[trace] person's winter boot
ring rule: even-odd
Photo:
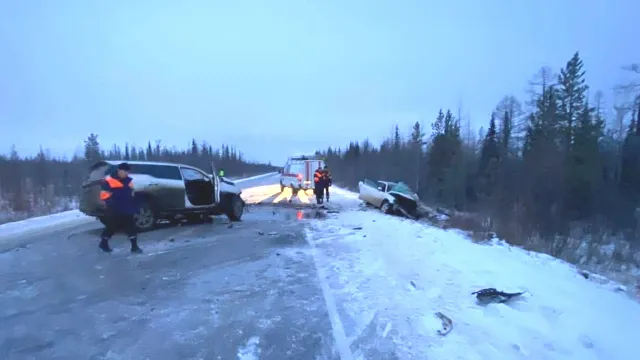
[[[133,253],[137,253],[139,254],[143,252],[141,248],[138,246],[137,241],[137,237],[132,237],[130,238],[131,246],[131,250],[129,250]]]
[[[99,244],[99,248],[104,252],[107,253],[111,253],[112,251],[113,250],[109,247],[108,240],[110,239],[105,238],[101,238],[101,240]]]

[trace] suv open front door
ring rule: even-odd
[[[220,180],[217,173],[215,165],[212,161],[211,164],[210,162],[213,185],[214,189],[214,200],[215,204],[219,204],[220,202]]]

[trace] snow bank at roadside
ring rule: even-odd
[[[325,276],[329,293],[335,300],[354,358],[366,357],[366,344],[392,340],[395,354],[402,359],[555,359],[604,359],[629,360],[638,358],[637,337],[636,331],[640,322],[640,305],[607,285],[600,285],[585,279],[571,265],[546,255],[533,253],[501,244],[481,245],[473,243],[457,230],[447,231],[404,219],[384,215],[375,211],[347,211],[311,225],[307,237],[313,246],[317,265]],[[528,291],[527,296],[510,304],[477,305],[471,292],[491,286],[506,291]],[[432,315],[439,310],[453,320],[453,331],[444,338],[436,333],[441,323]]]
[[[31,218],[15,222],[12,222],[0,225],[0,241],[1,241],[20,235],[24,235],[25,233],[34,234],[40,231],[53,231],[64,228],[90,222],[95,220],[94,218],[86,216],[77,210],[71,210],[49,215]]]

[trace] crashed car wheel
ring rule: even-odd
[[[245,203],[239,195],[233,195],[230,199],[228,206],[226,215],[230,221],[240,221],[243,214],[244,210]]]
[[[392,214],[393,210],[393,206],[392,205],[389,201],[385,200],[382,204],[380,208],[383,213],[386,214]]]

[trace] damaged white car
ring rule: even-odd
[[[370,205],[380,209],[386,214],[399,215],[414,219],[418,218],[418,205],[419,199],[418,195],[414,192],[403,182],[373,181],[366,179],[364,181],[360,181],[358,185],[359,189],[359,199]]]

